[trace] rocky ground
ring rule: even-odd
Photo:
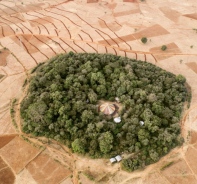
[[[94,183],[121,184],[197,184],[197,178],[197,56],[197,3],[193,0],[121,0],[77,0],[73,1],[55,0],[20,0],[16,1],[2,0],[0,4],[0,184],[90,184]],[[46,138],[36,139],[22,133],[20,127],[20,115],[19,111],[20,103],[25,93],[24,80],[29,77],[30,70],[39,63],[45,61],[56,54],[70,52],[82,52],[109,53],[147,61],[154,64],[175,74],[181,74],[185,76],[192,92],[192,98],[190,108],[186,109],[181,122],[182,132],[185,142],[183,146],[173,150],[157,163],[149,166],[143,170],[129,173],[122,171],[119,164],[110,165],[108,160],[101,159],[95,160],[80,157],[72,153],[66,147]],[[145,45],[139,40],[143,37],[147,37],[148,41]],[[160,49],[162,45],[168,46],[166,52]]]

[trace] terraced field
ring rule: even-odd
[[[0,184],[79,184],[105,183],[112,184],[177,184],[197,184],[197,74],[197,3],[193,0],[147,0],[143,1],[137,0],[76,0],[72,1],[58,0],[35,0],[15,1],[1,0],[0,5]],[[31,69],[40,63],[60,53],[70,52],[68,51],[79,52],[110,53],[146,61],[154,64],[175,74],[181,74],[185,76],[192,92],[192,98],[190,108],[186,109],[181,122],[182,132],[185,142],[183,146],[175,149],[155,164],[148,166],[145,170],[129,173],[122,171],[119,164],[110,165],[108,160],[101,159],[93,160],[72,154],[68,148],[53,141],[43,138],[36,139],[21,132],[19,107],[26,90],[23,86],[25,79],[29,77]],[[148,42],[144,45],[140,39],[147,36]],[[160,49],[162,45],[168,46],[166,52]]]

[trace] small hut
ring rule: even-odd
[[[123,158],[119,155],[118,155],[114,158],[118,161],[116,162],[120,162],[122,159]]]
[[[114,158],[110,158],[110,162],[113,163],[117,162],[116,161],[116,159]]]
[[[117,97],[115,97],[115,100],[118,102],[116,103],[120,103],[120,99]]]
[[[108,103],[102,103],[104,104],[100,105],[99,110],[106,115],[112,115],[116,110],[116,108],[114,104]]]
[[[145,124],[143,123],[145,122],[141,121],[138,123],[142,126]]]
[[[117,117],[115,118],[114,119],[115,124],[116,123],[120,123],[121,121],[121,117]]]

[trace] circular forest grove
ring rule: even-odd
[[[128,156],[121,162],[123,170],[132,171],[159,160],[161,156],[166,155],[172,148],[182,144],[183,140],[180,134],[180,120],[185,101],[189,98],[185,83],[185,78],[181,75],[176,76],[152,64],[145,62],[109,54],[97,54],[81,53],[75,54],[71,52],[67,54],[62,54],[55,57],[33,69],[31,78],[29,84],[27,96],[22,100],[20,112],[23,120],[22,127],[24,132],[33,134],[35,136],[43,136],[57,140],[71,148],[74,152],[96,158],[106,158],[113,157],[123,152]],[[116,114],[122,118],[120,123],[114,122],[113,114],[107,115],[99,110],[100,102],[118,103],[120,108],[116,108]],[[119,102],[115,102],[117,98]]]

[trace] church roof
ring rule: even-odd
[[[116,109],[114,104],[109,103],[105,103],[101,105],[100,106],[100,111],[102,112],[106,115],[110,115],[114,113]]]

